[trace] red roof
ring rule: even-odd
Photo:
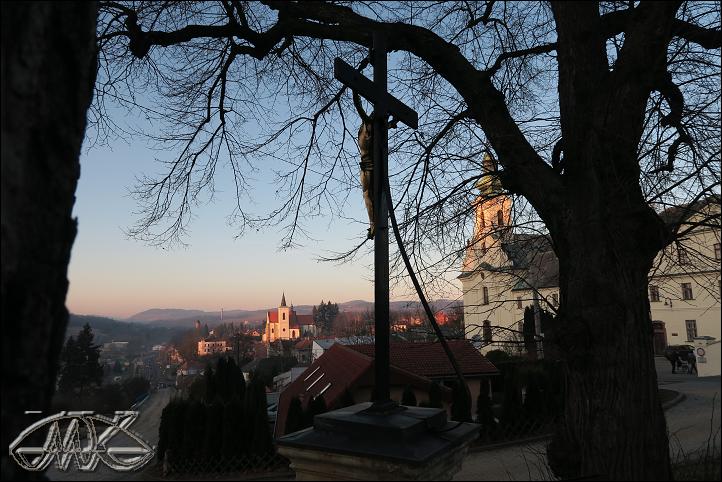
[[[390,361],[391,365],[404,369],[421,376],[432,378],[447,378],[457,376],[440,343],[436,342],[415,343],[405,342],[391,342],[390,347]],[[448,340],[447,342],[462,371],[465,376],[497,374],[498,369],[466,340]],[[374,344],[347,346],[352,349],[370,357],[374,357]]]
[[[296,315],[295,310],[290,310],[290,317],[289,328],[295,329],[299,329],[301,324],[310,324],[305,322],[299,323],[299,318],[306,320],[306,316],[311,319],[310,325],[313,323],[312,316],[310,315]],[[267,312],[268,316],[268,321],[271,323],[277,323],[279,322],[277,310],[270,310]]]
[[[275,429],[275,436],[284,435],[286,419],[291,400],[294,396],[300,398],[304,409],[311,400],[323,392],[324,401],[329,409],[334,409],[346,389],[352,390],[358,387],[369,387],[374,385],[374,360],[350,347],[335,343],[280,394]],[[395,386],[403,386],[407,385],[424,390],[428,390],[432,381],[392,365],[390,376],[390,385]],[[443,397],[447,401],[451,399],[451,389],[441,386]]]
[[[294,348],[297,350],[310,349],[313,342],[309,339],[304,339],[296,344]]]
[[[312,325],[315,323],[312,315],[296,315],[294,310],[292,317],[292,321],[295,317],[295,322],[296,320],[299,325]]]

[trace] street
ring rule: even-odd
[[[130,429],[136,432],[147,442],[152,446],[157,446],[158,440],[158,430],[162,411],[175,392],[175,388],[163,388],[151,393],[150,397],[137,409],[140,413],[138,419],[131,425]],[[116,471],[109,468],[100,462],[95,472],[79,472],[71,462],[69,469],[65,472],[57,470],[54,462],[45,473],[49,480],[144,480],[143,471],[129,473]],[[120,434],[113,439],[113,443],[124,444],[130,440],[122,434]],[[150,461],[147,467],[156,462]]]
[[[720,443],[720,376],[699,378],[695,375],[678,373],[672,375],[670,363],[664,358],[656,356],[655,361],[660,388],[677,391],[685,395],[685,399],[665,411],[670,441],[670,454],[672,462],[680,461],[686,456],[705,449],[709,442],[713,442],[719,451]],[[520,445],[493,450],[470,453],[464,461],[462,470],[455,475],[454,480],[554,480],[555,478],[546,464],[546,446],[548,439],[524,445]]]

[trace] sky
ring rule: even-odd
[[[373,291],[368,268],[369,256],[359,258],[356,262],[340,265],[315,261],[332,250],[341,250],[351,248],[360,226],[339,222],[329,225],[319,222],[311,224],[311,235],[320,241],[309,247],[278,251],[280,231],[275,229],[251,233],[235,240],[237,229],[226,224],[233,207],[233,193],[220,190],[213,203],[198,208],[185,241],[188,247],[154,247],[127,237],[124,231],[136,221],[137,202],[127,194],[138,174],[154,170],[156,152],[147,148],[141,140],[135,140],[131,146],[119,139],[108,147],[84,149],[81,159],[81,171],[73,214],[78,219],[78,233],[73,247],[68,275],[70,283],[67,304],[70,311],[79,314],[94,314],[122,318],[150,308],[178,308],[212,310],[268,307],[277,305],[284,290],[288,301],[297,304],[316,304],[321,300],[371,299]],[[272,188],[270,178],[258,180],[260,187]],[[253,199],[261,204],[269,199]],[[359,213],[363,204],[359,194]]]
[[[279,251],[280,227],[250,233],[236,239],[237,227],[227,225],[235,201],[228,171],[218,171],[216,196],[213,202],[195,209],[185,248],[155,247],[129,237],[124,233],[136,220],[137,202],[128,194],[140,174],[159,172],[157,159],[174,153],[158,153],[140,136],[129,141],[117,138],[106,146],[90,147],[86,138],[81,157],[81,171],[73,213],[78,223],[78,233],[72,250],[68,276],[70,284],[67,299],[68,310],[76,314],[90,314],[122,319],[151,308],[171,308],[211,310],[257,309],[277,306],[284,291],[287,301],[294,304],[316,304],[323,299],[341,302],[357,299],[373,300],[372,254],[359,255],[352,263],[339,264],[317,261],[319,257],[346,251],[356,246],[366,231],[366,214],[360,188],[350,198],[343,215],[352,220],[320,218],[304,224],[314,242],[304,241],[305,247]],[[253,201],[260,211],[277,205],[271,171],[257,175]],[[399,288],[391,294],[391,299],[410,299],[409,291]],[[134,119],[125,119],[130,126]]]

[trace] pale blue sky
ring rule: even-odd
[[[131,147],[122,141],[113,142],[110,148],[85,149],[81,161],[81,172],[73,215],[78,218],[78,234],[73,248],[69,272],[70,286],[67,301],[70,312],[124,317],[149,308],[165,307],[213,310],[276,306],[284,289],[289,301],[298,304],[318,303],[322,298],[342,301],[373,298],[369,256],[361,256],[354,263],[340,265],[316,262],[319,256],[353,247],[357,236],[365,231],[365,226],[348,221],[336,221],[330,224],[322,219],[310,223],[310,235],[320,241],[316,243],[305,242],[307,247],[278,252],[280,229],[269,228],[265,231],[248,233],[242,238],[234,239],[237,230],[227,224],[226,218],[233,208],[233,191],[223,189],[224,172],[220,172],[215,202],[196,209],[186,248],[160,249],[126,237],[123,231],[135,221],[136,202],[127,194],[138,174],[159,169],[154,159],[157,153],[147,148],[142,139],[136,139]],[[263,209],[275,201],[270,176],[257,179],[259,188],[254,190],[254,201]],[[346,214],[363,220],[364,213],[360,190],[356,205],[348,206]]]
[[[283,290],[289,302],[297,304],[317,304],[321,299],[341,302],[356,299],[373,300],[372,255],[362,254],[352,262],[341,265],[316,261],[318,257],[351,249],[366,232],[366,216],[360,189],[353,193],[342,215],[358,221],[322,218],[305,223],[310,236],[318,241],[301,240],[305,246],[278,252],[281,228],[271,228],[235,239],[237,229],[227,224],[227,216],[232,212],[234,192],[227,172],[219,171],[216,197],[213,203],[196,208],[186,241],[187,248],[160,249],[126,237],[124,230],[133,224],[138,206],[128,193],[137,175],[160,170],[155,158],[164,155],[148,148],[144,139],[137,137],[131,145],[119,139],[106,147],[84,148],[73,216],[78,218],[78,233],[73,247],[68,276],[70,281],[67,304],[71,313],[94,314],[122,318],[149,308],[178,308],[210,310],[247,308],[254,309],[277,305]],[[253,199],[258,212],[277,205],[271,172],[258,174]],[[391,299],[409,299],[408,292],[396,291]]]
[[[284,290],[288,301],[297,304],[317,304],[321,299],[341,302],[357,299],[373,300],[373,256],[368,248],[350,263],[338,264],[316,261],[321,257],[350,250],[363,240],[369,224],[357,175],[352,173],[353,190],[344,206],[323,212],[317,218],[303,220],[303,227],[310,238],[295,237],[304,247],[279,251],[283,226],[250,232],[237,239],[238,226],[229,226],[227,220],[235,205],[235,191],[231,170],[221,158],[215,175],[216,191],[213,203],[194,208],[194,217],[183,240],[189,246],[161,249],[127,237],[124,232],[138,220],[138,203],[128,194],[139,176],[146,174],[155,177],[167,171],[156,159],[174,160],[180,152],[154,150],[148,138],[138,135],[130,139],[114,139],[106,146],[84,146],[81,158],[81,172],[73,215],[78,218],[78,233],[73,247],[68,276],[70,283],[66,304],[72,313],[93,314],[122,318],[150,308],[221,309],[255,309],[276,306]],[[253,174],[251,198],[241,200],[256,215],[268,214],[283,202],[277,196],[288,192],[274,184],[274,171],[288,172],[290,163],[299,164],[292,151],[289,156],[267,154],[255,164],[260,170]],[[109,106],[108,114],[121,129],[159,134],[164,126],[162,113],[155,126],[142,116],[134,115],[117,106]],[[159,112],[163,109],[150,91],[133,91],[134,100]],[[292,144],[300,147],[297,154],[302,157],[310,131],[307,126],[293,131]],[[461,290],[455,279],[458,272],[449,272],[445,278],[451,283],[443,298],[460,298]],[[273,108],[279,119],[264,119],[270,124],[287,119],[289,106],[274,101]],[[392,290],[392,300],[416,298],[408,285]],[[262,128],[250,121],[238,127],[251,139]],[[319,172],[311,172],[309,183],[319,182]],[[265,103],[262,86],[257,93],[258,100]],[[334,171],[334,183],[344,176],[340,171]],[[329,144],[319,143],[322,149]]]

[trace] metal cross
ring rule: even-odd
[[[335,58],[334,67],[335,78],[365,98],[374,105],[373,133],[374,181],[374,216],[376,229],[374,241],[374,267],[375,349],[375,389],[372,409],[379,411],[387,411],[395,405],[390,399],[389,306],[389,261],[388,238],[388,211],[386,191],[388,172],[388,130],[387,119],[389,115],[414,129],[418,128],[418,114],[413,110],[387,92],[387,51],[385,34],[377,31],[373,33],[372,63],[374,70],[373,82],[339,58]]]

